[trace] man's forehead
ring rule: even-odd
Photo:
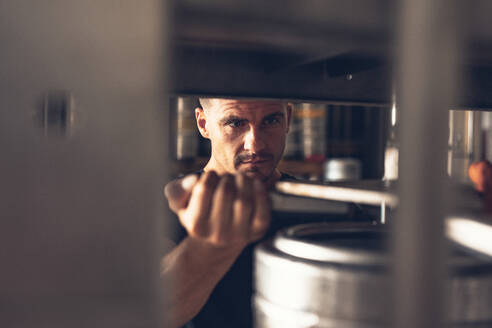
[[[239,114],[243,112],[246,113],[252,112],[255,113],[266,113],[266,112],[283,110],[286,106],[286,102],[278,100],[247,100],[225,99],[210,99],[210,103],[213,111],[220,115],[229,114],[232,112]]]

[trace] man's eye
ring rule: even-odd
[[[280,122],[280,121],[279,117],[273,117],[269,118],[266,118],[263,123],[265,124],[263,125],[272,125],[279,124]]]
[[[228,122],[227,121],[226,125],[231,127],[236,128],[243,126],[245,123],[245,121],[243,120],[232,120]]]

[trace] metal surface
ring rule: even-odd
[[[161,232],[164,213],[162,186],[165,180],[167,137],[164,126],[167,105],[163,96],[166,88],[163,76],[166,66],[164,25],[166,12],[162,1],[137,2],[124,0],[84,1],[57,0],[37,2],[22,0],[2,0],[0,4],[0,72],[0,197],[1,229],[0,326],[5,328],[84,327],[162,327],[162,306],[158,301],[163,294],[159,276],[158,236]],[[78,117],[70,138],[46,137],[37,117],[46,93],[52,90],[68,90],[71,94]],[[50,99],[48,106],[60,114],[67,107],[53,106]]]
[[[175,137],[175,158],[179,160],[195,158],[198,154],[198,142],[199,142],[195,116],[195,110],[199,105],[198,100],[194,98],[179,97],[171,101],[171,108],[174,112],[176,120],[176,130],[174,136],[172,136],[172,141]]]
[[[327,184],[321,184],[305,182],[295,182],[285,181],[277,182],[275,186],[277,191],[290,195],[292,195],[330,200],[345,202],[350,202],[380,206],[384,202],[387,206],[394,207],[398,206],[398,196],[381,181],[371,180],[363,180],[356,182],[342,182]]]
[[[377,265],[371,264],[369,270],[364,270],[365,265],[345,266],[338,264],[334,261],[327,263],[295,256],[282,252],[275,247],[274,241],[271,240],[261,244],[255,251],[255,301],[264,300],[288,312],[304,313],[317,320],[309,323],[295,321],[291,322],[291,327],[326,327],[319,324],[324,320],[329,321],[350,323],[350,326],[359,327],[357,323],[377,324],[380,319],[384,317],[386,311],[384,294],[386,294],[385,277],[378,273]],[[266,312],[263,320],[257,320],[256,327],[282,327],[283,320],[277,316],[278,312]],[[334,230],[338,229],[343,230],[343,224],[334,225],[324,225]],[[356,225],[349,229],[358,229]],[[374,295],[382,296],[375,299]]]
[[[458,99],[456,83],[463,78],[457,74],[458,58],[461,54],[461,31],[456,25],[464,21],[459,18],[458,1],[440,0],[433,1],[419,0],[406,0],[400,2],[398,13],[398,34],[399,40],[397,74],[397,96],[401,115],[400,126],[401,136],[399,164],[399,196],[400,202],[394,226],[394,275],[393,294],[394,326],[400,328],[439,328],[443,322],[445,305],[444,290],[445,277],[444,260],[446,256],[444,241],[443,222],[446,211],[447,203],[451,200],[445,178],[448,111],[452,103],[452,99]]]
[[[369,224],[343,223],[334,224],[320,223],[295,226],[282,231],[273,239],[262,243],[255,249],[255,291],[253,303],[255,307],[255,327],[269,328],[284,327],[392,327],[390,311],[392,302],[390,277],[391,259],[387,243],[385,230]],[[448,262],[449,278],[441,281],[446,287],[448,300],[446,316],[443,320],[450,327],[472,327],[492,324],[492,262],[479,260],[454,248]]]
[[[324,181],[348,181],[360,180],[361,176],[361,164],[360,160],[353,158],[331,158],[324,163]]]
[[[373,181],[362,181],[357,183],[339,183],[339,186],[329,186],[311,183],[292,183],[288,184],[280,183],[278,190],[284,193],[270,192],[272,210],[285,213],[317,213],[323,215],[334,214],[347,217],[351,211],[351,205],[358,200],[376,206],[380,205],[380,223],[385,224],[388,217],[386,202],[388,196],[393,197],[392,205],[397,204],[397,197],[385,183]],[[452,190],[457,198],[453,208],[450,208],[444,222],[446,237],[470,251],[485,257],[492,258],[492,247],[489,242],[492,238],[492,228],[490,216],[483,214],[483,204],[475,190],[464,184],[453,185]],[[303,222],[303,217],[299,216],[299,224]],[[378,188],[378,192],[374,193]]]
[[[386,103],[386,82],[390,74],[384,69],[371,72],[374,68],[381,66],[380,53],[383,59],[387,52],[385,45],[390,34],[390,1],[368,1],[352,0],[343,2],[318,0],[312,1],[309,6],[294,0],[265,2],[257,1],[197,1],[190,0],[176,2],[174,38],[176,49],[174,56],[173,92],[178,95],[207,95],[297,99],[302,100],[330,100]],[[346,74],[352,74],[352,80],[346,78]],[[373,81],[382,81],[377,86]]]
[[[317,199],[316,198],[300,197],[274,192],[270,192],[269,196],[271,203],[271,207],[273,211],[296,213],[300,212],[303,213],[313,213],[332,214],[336,214],[341,216],[349,214],[350,208],[349,203],[325,200]]]
[[[320,261],[330,263],[356,265],[387,265],[387,258],[381,252],[382,245],[377,245],[382,239],[380,235],[382,232],[381,228],[372,227],[370,224],[360,224],[359,229],[355,223],[352,228],[346,223],[346,228],[339,231],[335,230],[333,225],[305,225],[295,226],[282,231],[277,234],[273,242],[273,247],[282,252],[289,255],[310,261]],[[365,248],[360,249],[356,245],[363,241]],[[362,226],[366,230],[361,230]]]
[[[72,95],[67,91],[50,91],[44,97],[44,101],[43,106],[39,109],[41,112],[39,116],[43,127],[45,136],[54,136],[64,138],[66,138],[70,136],[73,129],[75,119],[74,110],[74,104]]]
[[[271,0],[266,5],[264,1],[224,0],[211,0],[206,2],[197,0],[184,0],[176,3],[176,25],[175,38],[182,41],[212,43],[233,47],[241,47],[245,49],[265,48],[295,51],[306,50],[314,54],[330,53],[337,49],[365,45],[370,45],[387,40],[390,34],[389,26],[391,21],[389,13],[391,2],[375,0],[347,0],[342,3],[335,0],[311,0],[308,6],[295,0]]]
[[[244,96],[273,98],[277,97],[295,100],[321,100],[391,104],[391,73],[387,70],[393,60],[391,53],[396,43],[392,35],[399,20],[394,9],[398,2],[353,0],[349,1],[320,0],[310,1],[308,6],[296,0],[264,2],[237,0],[233,1],[221,0],[206,1],[189,0],[176,2],[174,34],[177,50],[174,57],[173,92],[179,95],[197,95]],[[479,108],[485,110],[492,110],[492,95],[489,91],[492,87],[490,60],[492,56],[490,44],[492,37],[492,24],[488,13],[492,10],[492,3],[488,0],[477,0],[468,3],[455,21],[461,23],[463,28],[470,31],[469,46],[462,67],[466,72],[464,78],[467,82],[462,91],[464,96],[461,100],[457,99],[452,108]]]
[[[376,68],[364,70],[352,74],[352,79],[348,80],[345,75],[331,76],[326,64],[321,61],[289,70],[272,70],[278,63],[291,61],[290,54],[272,52],[267,49],[254,50],[241,48],[233,49],[226,49],[208,44],[204,45],[177,44],[173,58],[172,93],[178,95],[233,97],[281,98],[304,102],[328,101],[344,103],[368,104],[382,106],[390,103],[390,73],[387,65]]]
[[[482,146],[481,113],[477,111],[465,111],[449,110],[449,121],[448,160],[447,164],[448,168],[448,175],[455,181],[463,182],[471,184],[468,174],[468,167],[474,162],[479,161],[482,157]]]
[[[316,328],[372,328],[381,327],[381,325],[368,323],[354,322],[350,320],[338,320],[321,317],[311,312],[288,309],[270,302],[261,297],[255,297],[253,301],[253,306],[255,307],[256,323],[255,327],[270,328]]]
[[[296,105],[296,115],[299,120],[300,130],[300,136],[302,155],[306,161],[317,162],[323,162],[326,157],[326,128],[327,114],[326,105],[320,104],[315,104],[304,103]]]
[[[468,250],[489,259],[492,259],[492,226],[490,223],[490,218],[486,217],[481,220],[464,216],[452,216],[447,218],[446,217],[445,228],[447,237]]]

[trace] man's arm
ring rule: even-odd
[[[204,305],[215,287],[232,265],[246,245],[262,237],[268,228],[270,217],[270,210],[267,194],[261,182],[253,181],[241,174],[234,176],[228,175],[220,177],[213,172],[204,172],[198,181],[191,178],[172,182],[166,186],[165,193],[171,209],[177,213],[181,223],[187,231],[188,236],[168,254],[162,259],[162,276],[173,282],[166,304],[168,314],[175,327],[179,327],[193,318]]]

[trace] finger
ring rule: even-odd
[[[271,214],[270,203],[267,192],[262,182],[256,179],[255,179],[253,183],[254,189],[254,195],[255,199],[254,206],[255,212],[251,224],[250,240],[255,241],[262,237],[266,232],[269,226],[271,218]]]
[[[183,178],[172,181],[167,184],[164,189],[164,194],[168,201],[170,209],[177,213],[181,209],[185,207],[189,199],[193,187],[198,180],[199,179],[197,174],[192,174]]]
[[[212,199],[219,180],[219,178],[215,172],[210,171],[208,172],[204,172],[193,188],[187,208],[180,211],[179,215],[181,222],[186,229],[189,235],[202,237],[208,235],[208,224],[209,226],[208,217],[210,212]]]
[[[235,179],[237,191],[237,196],[233,204],[233,217],[232,228],[238,237],[242,237],[242,241],[246,242],[249,241],[250,235],[249,237],[252,217],[254,209],[253,181],[242,174],[235,175]]]
[[[232,214],[232,209],[236,191],[234,177],[228,174],[222,177],[217,187],[217,189],[213,198],[210,218],[211,232],[211,241],[217,245],[224,245],[234,236],[231,236]]]

